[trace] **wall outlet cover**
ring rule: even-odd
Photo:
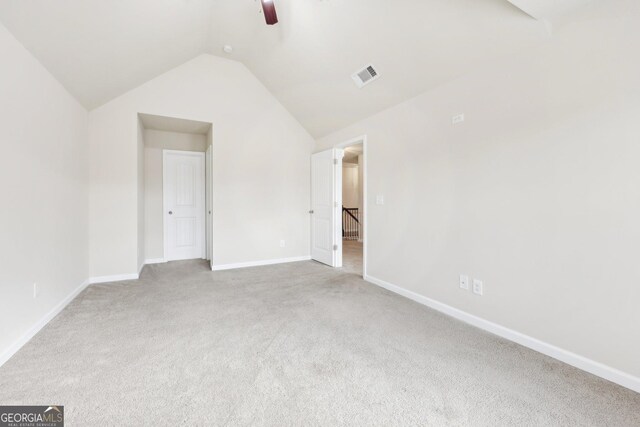
[[[474,279],[473,282],[473,293],[482,296],[483,294],[483,283],[482,281],[478,279]]]

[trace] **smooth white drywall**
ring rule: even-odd
[[[640,264],[638,257],[640,226],[640,56],[630,47],[640,45],[640,7],[636,1],[618,1],[594,3],[548,42],[474,70],[463,77],[317,141],[318,151],[367,134],[368,220],[368,274],[385,281],[636,376],[640,376]],[[484,280],[484,296],[480,297],[458,287],[459,273]],[[465,113],[465,122],[452,126],[452,115]],[[375,195],[384,195],[385,205],[375,205]]]
[[[166,131],[151,129],[145,129],[144,133],[145,137],[145,145],[146,149],[165,150],[177,150],[188,151],[205,152],[208,145],[208,135],[200,134]]]
[[[136,146],[137,112],[213,123],[213,187],[214,259],[219,265],[309,255],[309,219],[310,155],[314,141],[301,126],[248,70],[245,66],[237,62],[209,55],[203,55],[167,73],[90,112],[90,149],[91,157],[90,232],[91,276],[137,273],[137,175],[138,156]],[[286,241],[285,248],[280,247],[281,239]]]
[[[146,260],[158,260],[164,258],[163,193],[163,150],[167,149],[172,150],[192,151],[205,152],[208,145],[207,135],[191,134],[175,132],[170,132],[146,129],[144,133],[145,143],[144,157],[145,179],[145,192],[144,196],[145,208],[145,238],[144,251]]]
[[[0,234],[2,241],[0,248],[0,355],[11,349],[16,350],[16,343],[88,279],[88,175],[87,112],[63,88],[14,38],[4,26],[0,25],[0,139],[2,150],[0,157],[0,192],[3,202],[0,211]],[[33,299],[33,283],[38,285],[39,295]]]
[[[342,192],[342,205],[347,208],[359,208],[360,199],[359,182],[359,169],[357,164],[343,163]]]

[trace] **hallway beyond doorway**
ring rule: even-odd
[[[356,241],[343,239],[343,266],[342,268],[345,272],[355,274],[362,276],[363,272],[363,243]]]

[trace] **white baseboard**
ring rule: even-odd
[[[89,278],[89,284],[94,284],[114,282],[129,280],[135,280],[139,278],[139,274],[124,274],[120,275],[103,276],[93,277]]]
[[[308,256],[303,256],[287,258],[257,261],[237,263],[232,264],[216,265],[212,266],[212,271],[217,271],[243,268],[269,265],[303,261],[307,261],[311,259],[311,257],[307,255]]]
[[[89,285],[89,281],[86,280],[53,308],[35,324],[5,350],[0,355],[0,367],[6,362],[21,348],[58,314],[81,292]]]
[[[440,302],[376,278],[368,275],[364,279],[371,283],[408,298],[459,320],[524,346],[590,373],[640,393],[640,378],[571,352],[495,323],[473,315]]]
[[[144,263],[145,265],[152,264],[156,264],[168,262],[163,258],[156,258],[154,259],[146,259]]]

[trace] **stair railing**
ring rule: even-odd
[[[342,211],[342,226],[343,238],[346,240],[360,240],[360,231],[359,208],[347,208],[343,206]]]

